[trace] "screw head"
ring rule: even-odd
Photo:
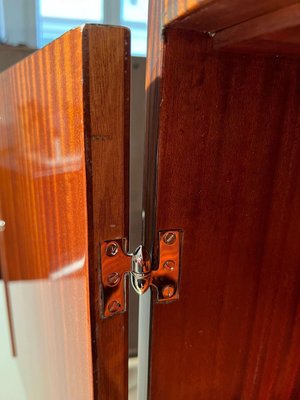
[[[169,284],[169,285],[164,286],[162,290],[162,294],[164,298],[170,298],[174,295],[175,291],[175,290],[174,286]]]
[[[174,244],[176,240],[176,234],[173,232],[166,232],[163,237],[163,240],[165,244],[170,245]]]
[[[120,309],[121,305],[117,300],[115,300],[111,302],[108,305],[108,310],[111,314],[115,313]]]
[[[169,271],[173,271],[175,267],[175,261],[171,260],[168,260],[164,262],[163,267],[165,270]]]
[[[115,242],[111,242],[107,245],[106,250],[106,255],[110,257],[111,257],[115,256],[118,252],[119,247],[117,243]]]
[[[109,274],[107,278],[107,282],[108,286],[113,287],[118,285],[121,279],[120,274],[117,272],[112,272],[114,273]]]
[[[5,226],[6,224],[4,220],[0,220],[0,232],[5,231]]]

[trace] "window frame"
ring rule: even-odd
[[[23,44],[33,48],[39,48],[42,44],[41,38],[42,38],[40,22],[42,18],[40,12],[39,0],[22,0],[20,7],[20,0],[0,0],[0,41],[13,45]],[[121,14],[121,10],[122,0],[103,0],[103,21],[90,20],[92,21],[76,19],[64,19],[70,23],[70,26],[73,20],[77,26],[83,23],[101,23],[111,25],[125,25],[125,21],[122,21]],[[127,26],[132,29],[145,29],[145,23],[143,22],[128,21]],[[52,18],[53,24],[61,22],[61,18]],[[138,57],[145,57],[145,54],[140,54],[134,53],[131,55]],[[44,17],[46,19],[51,18],[49,17]]]

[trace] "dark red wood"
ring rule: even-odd
[[[165,34],[164,61],[162,70],[158,146],[157,204],[156,230],[182,229],[184,233],[180,300],[168,305],[153,304],[150,370],[150,399],[214,400],[219,399],[292,400],[300,398],[300,324],[299,303],[300,271],[299,267],[300,253],[299,239],[300,235],[300,61],[286,57],[218,53],[213,50],[213,39],[204,34],[176,29],[166,29]]]

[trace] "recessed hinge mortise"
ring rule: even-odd
[[[106,318],[126,311],[127,298],[126,287],[126,282],[129,276],[132,285],[136,292],[141,295],[145,293],[152,286],[156,302],[166,303],[175,300],[179,298],[179,279],[180,271],[182,232],[177,230],[159,232],[157,256],[151,259],[149,253],[143,246],[139,246],[132,255],[127,253],[127,239],[117,239],[101,242],[101,258],[100,262],[101,270],[101,317]]]

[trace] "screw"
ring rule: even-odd
[[[175,291],[175,289],[173,285],[168,285],[164,286],[162,290],[162,294],[164,298],[170,298],[174,295]]]
[[[173,232],[168,232],[164,234],[163,239],[165,243],[165,244],[170,245],[174,244],[176,240],[176,234]]]
[[[107,284],[111,287],[117,286],[119,283],[121,278],[120,277],[119,273],[115,272],[114,272],[110,274],[109,274],[107,278]]]
[[[118,311],[121,306],[121,304],[117,301],[115,300],[111,302],[108,305],[108,311],[113,314],[114,313]]]
[[[118,248],[119,248],[118,244],[115,242],[111,242],[107,245],[106,250],[106,255],[110,257],[111,257],[115,256],[118,252]]]
[[[5,221],[4,220],[0,220],[0,232],[4,231],[5,229]]]
[[[175,262],[172,260],[168,260],[164,262],[163,267],[165,270],[169,271],[173,271],[175,267]]]

